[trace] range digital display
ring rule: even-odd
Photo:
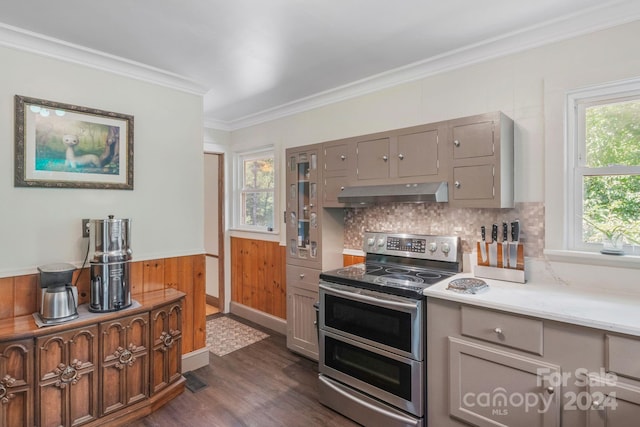
[[[387,250],[420,253],[425,253],[426,249],[426,239],[409,238],[389,237],[387,239]]]

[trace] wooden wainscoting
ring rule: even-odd
[[[365,258],[364,256],[353,255],[349,255],[343,254],[343,264],[345,267],[347,266],[364,262]]]
[[[275,242],[231,237],[231,301],[235,302],[282,319],[286,319],[286,248]]]
[[[149,291],[173,288],[186,293],[182,314],[183,322],[182,353],[185,354],[206,347],[205,282],[205,255],[197,255],[142,261],[135,261],[131,262],[130,280],[132,285],[132,298]],[[4,278],[0,278],[0,318],[9,318],[29,315],[40,310],[40,290],[38,282],[38,274],[27,275]],[[90,298],[90,268],[85,268],[74,273],[73,280],[77,282],[79,298],[79,304],[88,303]]]

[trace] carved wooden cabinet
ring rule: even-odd
[[[36,358],[37,390],[36,395],[38,411],[36,415],[36,424],[41,427],[74,426],[84,424],[97,419],[98,415],[98,325],[91,325],[83,327],[42,336],[36,339]]]
[[[31,315],[0,320],[0,427],[99,426],[123,426],[152,412],[184,391],[185,381],[181,374],[182,303],[185,293],[172,289],[143,293],[137,296],[138,306],[118,312],[98,314],[81,314],[80,318],[70,323],[38,328]]]
[[[33,363],[34,358],[33,351],[33,341],[29,339],[0,343],[0,427],[17,427],[30,426],[34,425],[33,410]]]
[[[130,316],[100,324],[100,352],[101,358],[100,381],[101,386],[100,395],[101,408],[100,412],[101,416],[106,415],[147,398],[149,394],[148,380],[149,376],[149,313],[142,313],[137,315]]]
[[[152,311],[150,316],[152,345],[150,389],[150,394],[154,395],[181,378],[181,351],[182,329],[182,305],[181,300],[156,309]]]

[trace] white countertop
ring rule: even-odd
[[[640,336],[640,295],[629,294],[578,288],[559,283],[555,284],[534,281],[523,284],[482,278],[490,287],[487,291],[475,295],[458,293],[446,289],[450,281],[457,278],[474,277],[471,273],[462,273],[425,289],[424,294],[428,297],[444,299],[472,305],[547,319],[616,332]]]

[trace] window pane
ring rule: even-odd
[[[274,158],[265,158],[263,159],[244,160],[244,189],[272,189],[274,186]]]
[[[619,175],[617,176],[585,176],[584,181],[584,192],[583,215],[585,219],[583,226],[583,241],[590,243],[601,243],[603,234],[607,232],[624,234],[626,242],[639,244],[640,240],[640,176],[634,175]]]
[[[273,216],[274,196],[273,192],[247,192],[242,194],[243,217],[244,219],[243,224],[247,225],[265,227],[273,227]]]
[[[606,167],[612,165],[624,165],[629,166],[640,165],[640,99],[631,101],[614,103],[592,106],[587,108],[585,114],[585,130],[587,158],[586,163],[588,167]]]

